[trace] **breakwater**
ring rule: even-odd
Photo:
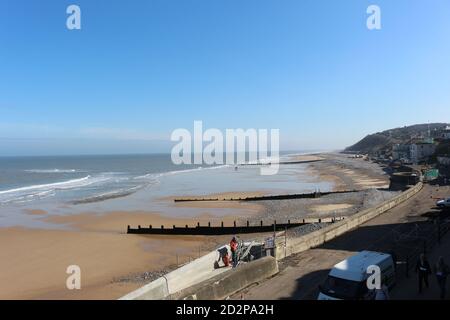
[[[353,193],[364,191],[365,190],[345,190],[341,191],[333,191],[325,192],[317,191],[309,193],[295,194],[268,195],[264,196],[240,197],[202,197],[180,198],[175,198],[173,202],[202,202],[225,201],[253,201],[276,200],[298,199],[307,198],[317,198],[328,195],[332,194],[336,194]]]
[[[225,226],[222,221],[221,226],[212,226],[210,222],[206,225],[201,225],[199,223],[194,227],[190,227],[187,225],[183,227],[178,227],[174,225],[170,229],[163,226],[154,228],[151,224],[147,227],[139,226],[136,228],[127,227],[127,234],[142,234],[165,235],[231,235],[238,234],[261,233],[281,231],[313,223],[331,223],[338,220],[334,218],[317,218],[319,219],[309,218],[295,222],[287,221],[287,223],[277,223],[275,220],[272,224],[264,225],[263,221],[260,221],[258,225],[250,225],[250,221],[247,221],[246,225],[238,226],[235,221],[232,226]],[[339,220],[343,219],[342,216]]]

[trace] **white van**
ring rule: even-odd
[[[375,294],[373,290],[369,291],[366,284],[367,278],[371,275],[367,273],[368,267],[374,265],[379,266],[381,273],[381,281],[390,289],[395,283],[395,266],[392,256],[389,254],[370,251],[363,251],[342,261],[334,266],[330,272],[324,284],[320,288],[318,300],[352,300],[373,299]]]

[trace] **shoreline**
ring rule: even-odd
[[[260,220],[271,221],[306,216],[311,211],[317,216],[326,216],[337,212],[341,214],[350,214],[364,206],[364,195],[355,195],[354,198],[325,197],[317,199],[309,199],[266,201],[256,203],[222,201],[195,203],[172,203],[173,216],[162,215],[157,212],[133,211],[115,211],[100,213],[85,213],[46,217],[38,209],[28,212],[38,218],[58,225],[68,227],[70,230],[36,229],[13,227],[0,229],[0,242],[10,244],[0,251],[0,261],[8,261],[0,266],[0,282],[4,284],[0,290],[0,299],[115,299],[141,286],[152,279],[152,274],[163,273],[178,264],[187,262],[229,241],[227,236],[212,237],[202,236],[173,236],[125,235],[127,225],[164,225],[170,227],[175,224],[179,226],[211,223],[219,225],[222,221],[231,225],[235,220],[242,224],[245,220]],[[311,181],[320,181],[327,180],[334,184],[334,189],[352,186],[378,186],[387,181],[378,170],[369,169],[377,165],[371,164],[361,170],[357,169],[359,163],[345,160],[345,156],[333,154],[304,155],[310,159],[320,157],[321,161],[308,163],[307,168]],[[64,285],[68,276],[65,272],[68,265],[79,263],[82,270],[82,290],[67,290]],[[263,194],[268,191],[249,191],[247,192],[230,192],[211,194],[206,196],[224,197]],[[177,208],[187,208],[198,209],[195,216],[177,216],[176,212]],[[266,236],[249,234],[240,238],[246,239]],[[13,285],[7,279],[21,279]],[[301,161],[301,156],[295,156],[296,161]],[[365,198],[374,196],[369,194]]]

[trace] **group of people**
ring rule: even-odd
[[[219,269],[218,263],[221,259],[225,267],[229,267],[230,265],[234,268],[237,266],[238,262],[238,253],[237,255],[239,245],[238,240],[236,236],[234,236],[231,240],[230,242],[231,260],[229,255],[228,250],[225,246],[217,251],[219,251],[219,258],[217,262],[216,260],[215,266]]]
[[[423,284],[427,289],[429,286],[429,282],[428,277],[434,273],[439,287],[440,293],[440,299],[445,299],[446,293],[446,279],[450,272],[450,268],[448,266],[445,262],[443,257],[441,255],[433,269],[431,267],[424,253],[422,253],[419,258],[417,262],[415,270],[418,275],[418,290],[420,295],[423,290]]]

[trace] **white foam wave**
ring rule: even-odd
[[[0,195],[30,191],[36,190],[51,189],[65,189],[83,186],[94,183],[96,180],[90,181],[88,180],[92,177],[89,175],[79,179],[75,179],[71,180],[48,184],[35,185],[24,187],[0,191]]]
[[[23,170],[26,172],[33,173],[73,173],[82,172],[82,171],[75,169],[31,169],[27,170]]]
[[[111,178],[99,177],[92,177],[89,175],[82,178],[47,184],[35,185],[0,191],[0,204],[4,205],[11,203],[24,203],[47,198],[55,196],[57,191],[64,190],[78,190],[87,186],[108,181]]]
[[[132,178],[138,180],[149,179],[157,179],[164,176],[180,174],[195,172],[203,170],[212,170],[219,169],[227,167],[229,167],[229,165],[218,165],[220,166],[203,167],[199,167],[191,169],[180,170],[176,170],[162,173],[151,173],[140,176],[139,176]]]

